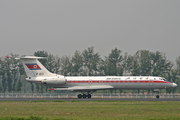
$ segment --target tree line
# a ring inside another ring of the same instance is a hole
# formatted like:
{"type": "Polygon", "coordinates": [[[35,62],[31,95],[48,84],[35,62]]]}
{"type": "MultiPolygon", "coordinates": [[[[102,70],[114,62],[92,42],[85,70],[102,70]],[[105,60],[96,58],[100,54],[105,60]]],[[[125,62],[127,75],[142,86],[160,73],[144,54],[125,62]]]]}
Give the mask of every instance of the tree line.
{"type": "MultiPolygon", "coordinates": [[[[60,57],[56,55],[56,56],[46,51],[38,51],[34,52],[35,56],[43,57],[47,57],[47,59],[40,59],[40,61],[49,71],[54,73],[59,74],[66,76],[141,76],[160,76],[165,78],[169,81],[173,82],[180,83],[180,55],[175,62],[171,62],[171,61],[167,59],[166,54],[158,51],[154,52],[150,52],[149,50],[139,50],[133,55],[129,55],[127,52],[123,53],[120,49],[116,48],[112,49],[108,55],[102,58],[98,52],[95,52],[94,47],[89,47],[82,51],[75,51],[73,56],[64,56],[60,57]]],[[[0,58],[0,92],[10,92],[8,93],[17,92],[25,92],[23,93],[30,92],[48,92],[48,87],[41,85],[25,81],[26,75],[22,63],[18,60],[15,59],[15,57],[20,57],[20,55],[11,53],[9,56],[4,56],[0,58]]],[[[180,91],[179,87],[175,88],[168,89],[165,91],[169,93],[177,91],[176,92],[180,91]]]]}

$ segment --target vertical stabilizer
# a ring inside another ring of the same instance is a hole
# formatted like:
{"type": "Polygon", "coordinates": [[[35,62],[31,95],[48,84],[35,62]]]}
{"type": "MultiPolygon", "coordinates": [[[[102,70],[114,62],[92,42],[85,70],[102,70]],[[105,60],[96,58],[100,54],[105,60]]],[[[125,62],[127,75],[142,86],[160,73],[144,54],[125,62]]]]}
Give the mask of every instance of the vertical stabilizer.
{"type": "Polygon", "coordinates": [[[38,60],[39,59],[44,59],[44,57],[28,56],[24,56],[26,57],[21,57],[16,59],[20,59],[22,62],[26,73],[28,77],[48,77],[56,75],[52,73],[47,70],[38,60]]]}

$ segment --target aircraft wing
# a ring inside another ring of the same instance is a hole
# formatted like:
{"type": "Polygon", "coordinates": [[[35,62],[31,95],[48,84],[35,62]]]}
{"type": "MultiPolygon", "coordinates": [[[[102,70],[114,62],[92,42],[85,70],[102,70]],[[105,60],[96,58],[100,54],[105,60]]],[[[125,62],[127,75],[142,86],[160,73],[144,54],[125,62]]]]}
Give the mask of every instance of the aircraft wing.
{"type": "Polygon", "coordinates": [[[113,87],[109,85],[103,85],[99,86],[77,86],[66,88],[52,88],[48,90],[62,90],[75,91],[83,91],[96,90],[101,90],[108,89],[112,89],[113,87]]]}

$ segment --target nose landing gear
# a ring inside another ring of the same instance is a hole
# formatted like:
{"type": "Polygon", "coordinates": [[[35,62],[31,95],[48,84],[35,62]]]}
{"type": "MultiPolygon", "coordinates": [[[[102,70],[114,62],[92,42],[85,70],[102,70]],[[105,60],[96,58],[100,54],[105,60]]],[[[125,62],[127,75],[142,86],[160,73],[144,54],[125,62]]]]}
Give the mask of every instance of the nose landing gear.
{"type": "Polygon", "coordinates": [[[156,95],[156,98],[159,99],[159,95],[156,95]]]}
{"type": "Polygon", "coordinates": [[[154,91],[158,93],[156,96],[156,97],[158,100],[160,96],[159,95],[159,89],[154,89],[154,91]]]}

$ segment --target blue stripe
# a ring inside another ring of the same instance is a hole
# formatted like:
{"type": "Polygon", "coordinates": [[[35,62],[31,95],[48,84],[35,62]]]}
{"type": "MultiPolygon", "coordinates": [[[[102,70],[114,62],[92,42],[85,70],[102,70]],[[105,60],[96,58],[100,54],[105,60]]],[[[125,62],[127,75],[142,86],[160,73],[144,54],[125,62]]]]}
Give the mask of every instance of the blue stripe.
{"type": "Polygon", "coordinates": [[[38,69],[29,69],[32,70],[41,70],[41,68],[36,68],[38,69]]]}
{"type": "Polygon", "coordinates": [[[27,65],[37,65],[37,63],[32,63],[30,64],[24,64],[27,65]]]}

